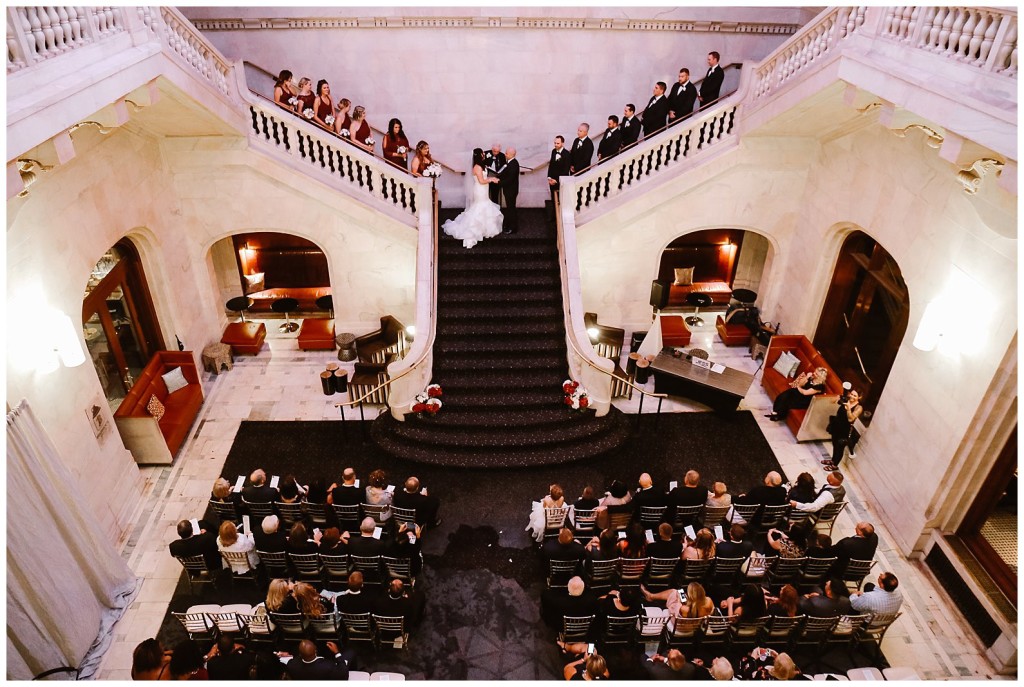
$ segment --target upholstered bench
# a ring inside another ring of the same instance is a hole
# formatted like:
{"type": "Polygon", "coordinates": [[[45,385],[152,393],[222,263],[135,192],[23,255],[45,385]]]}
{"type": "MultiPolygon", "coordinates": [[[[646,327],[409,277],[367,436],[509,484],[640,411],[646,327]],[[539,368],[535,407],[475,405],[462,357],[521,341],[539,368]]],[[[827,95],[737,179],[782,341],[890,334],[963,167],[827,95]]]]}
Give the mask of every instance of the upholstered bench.
{"type": "Polygon", "coordinates": [[[716,319],[716,328],[719,336],[726,346],[732,346],[749,345],[751,334],[750,329],[745,322],[731,322],[727,323],[720,314],[716,319]]]}
{"type": "Polygon", "coordinates": [[[662,345],[671,347],[686,346],[690,344],[691,336],[691,332],[687,327],[683,317],[675,315],[662,315],[660,319],[662,338],[662,345]]]}
{"type": "Polygon", "coordinates": [[[220,342],[231,346],[234,353],[255,355],[259,353],[266,336],[266,328],[263,322],[259,323],[249,321],[229,323],[220,342]]]}
{"type": "Polygon", "coordinates": [[[303,350],[334,350],[335,341],[334,319],[306,318],[302,322],[298,335],[298,349],[303,350]]]}

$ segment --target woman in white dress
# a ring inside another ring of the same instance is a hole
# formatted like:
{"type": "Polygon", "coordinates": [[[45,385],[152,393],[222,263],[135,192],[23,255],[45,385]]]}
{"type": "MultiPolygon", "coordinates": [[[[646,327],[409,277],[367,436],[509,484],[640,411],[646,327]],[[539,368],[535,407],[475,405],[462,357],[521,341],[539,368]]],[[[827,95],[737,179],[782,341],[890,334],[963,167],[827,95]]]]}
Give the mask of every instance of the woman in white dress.
{"type": "Polygon", "coordinates": [[[476,148],[473,152],[473,159],[471,191],[467,198],[469,202],[467,209],[453,220],[446,221],[442,226],[445,233],[462,241],[465,248],[470,248],[483,239],[501,234],[502,228],[502,214],[498,205],[492,202],[488,196],[488,183],[499,183],[497,178],[486,178],[484,171],[482,149],[476,148]]]}

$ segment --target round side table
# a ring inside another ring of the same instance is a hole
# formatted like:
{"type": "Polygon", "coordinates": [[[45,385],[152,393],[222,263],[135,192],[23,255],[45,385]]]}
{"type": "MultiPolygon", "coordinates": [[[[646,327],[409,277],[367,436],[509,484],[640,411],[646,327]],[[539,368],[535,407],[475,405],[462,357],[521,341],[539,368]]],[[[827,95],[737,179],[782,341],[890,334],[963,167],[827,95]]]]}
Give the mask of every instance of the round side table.
{"type": "Polygon", "coordinates": [[[285,297],[273,301],[271,308],[275,313],[284,314],[286,319],[285,323],[279,326],[279,331],[284,332],[295,332],[300,326],[296,323],[291,321],[290,317],[290,313],[298,308],[298,300],[290,297],[285,297]]]}
{"type": "Polygon", "coordinates": [[[241,321],[245,323],[245,311],[252,307],[254,300],[246,296],[240,296],[229,299],[226,303],[226,308],[230,311],[238,313],[241,317],[241,321]]]}
{"type": "Polygon", "coordinates": [[[336,335],[335,340],[339,348],[338,355],[338,359],[342,361],[354,361],[357,357],[356,347],[355,344],[356,336],[351,333],[341,333],[336,335]]]}

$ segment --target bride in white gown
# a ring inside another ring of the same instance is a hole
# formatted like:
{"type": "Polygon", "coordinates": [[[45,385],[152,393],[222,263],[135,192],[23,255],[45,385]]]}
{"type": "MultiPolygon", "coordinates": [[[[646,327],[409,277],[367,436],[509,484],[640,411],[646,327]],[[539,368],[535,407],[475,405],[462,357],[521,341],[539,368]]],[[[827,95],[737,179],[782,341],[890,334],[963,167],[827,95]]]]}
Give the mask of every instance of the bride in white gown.
{"type": "Polygon", "coordinates": [[[499,206],[491,201],[488,194],[489,183],[498,183],[498,178],[487,178],[484,173],[482,149],[476,148],[473,152],[473,162],[471,186],[467,199],[469,203],[467,209],[453,220],[447,220],[442,226],[444,233],[462,241],[465,248],[470,248],[483,239],[501,234],[503,218],[499,206]]]}

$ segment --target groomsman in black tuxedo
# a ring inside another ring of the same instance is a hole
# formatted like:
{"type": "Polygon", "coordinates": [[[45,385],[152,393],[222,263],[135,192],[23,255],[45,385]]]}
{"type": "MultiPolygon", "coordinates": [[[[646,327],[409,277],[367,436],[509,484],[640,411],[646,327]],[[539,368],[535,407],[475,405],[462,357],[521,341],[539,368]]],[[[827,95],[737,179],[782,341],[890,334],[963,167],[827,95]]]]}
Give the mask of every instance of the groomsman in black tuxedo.
{"type": "Polygon", "coordinates": [[[594,150],[593,142],[589,138],[589,123],[581,123],[578,128],[577,133],[577,139],[575,139],[570,153],[570,173],[577,174],[590,166],[592,161],[594,150]]]}
{"type": "Polygon", "coordinates": [[[645,138],[649,137],[656,131],[665,127],[669,110],[668,101],[664,94],[667,88],[666,83],[658,81],[655,85],[653,91],[653,95],[641,116],[645,138]]]}
{"type": "Polygon", "coordinates": [[[554,148],[551,153],[548,170],[548,181],[551,193],[552,203],[554,204],[555,197],[559,189],[559,183],[560,177],[570,175],[570,154],[564,147],[564,138],[559,135],[554,138],[554,148]]]}
{"type": "Polygon", "coordinates": [[[505,153],[507,163],[499,173],[500,183],[499,185],[505,202],[505,208],[503,212],[503,233],[515,233],[518,228],[518,221],[516,204],[519,187],[520,166],[516,157],[516,149],[510,146],[505,153]]]}
{"type": "MultiPolygon", "coordinates": [[[[487,177],[496,177],[501,169],[505,166],[507,161],[505,154],[501,152],[501,147],[500,143],[493,143],[491,149],[484,154],[484,165],[487,177]]],[[[496,204],[500,204],[500,184],[490,184],[488,187],[488,193],[491,201],[496,204]]]]}
{"type": "Polygon", "coordinates": [[[724,80],[724,72],[719,65],[720,56],[718,52],[713,51],[708,54],[707,60],[709,67],[707,74],[701,84],[699,97],[702,109],[710,105],[713,101],[717,100],[724,80]]]}
{"type": "Polygon", "coordinates": [[[619,118],[615,115],[608,116],[608,126],[598,146],[598,163],[618,153],[621,147],[622,135],[619,126],[619,118]]]}
{"type": "Polygon", "coordinates": [[[640,133],[640,124],[635,115],[635,105],[631,103],[627,103],[624,109],[624,116],[621,125],[621,147],[625,147],[633,144],[638,140],[640,133]]]}
{"type": "Polygon", "coordinates": [[[689,80],[689,72],[688,68],[682,68],[679,73],[678,82],[674,84],[668,98],[669,106],[669,124],[692,113],[697,96],[697,90],[689,80]]]}

